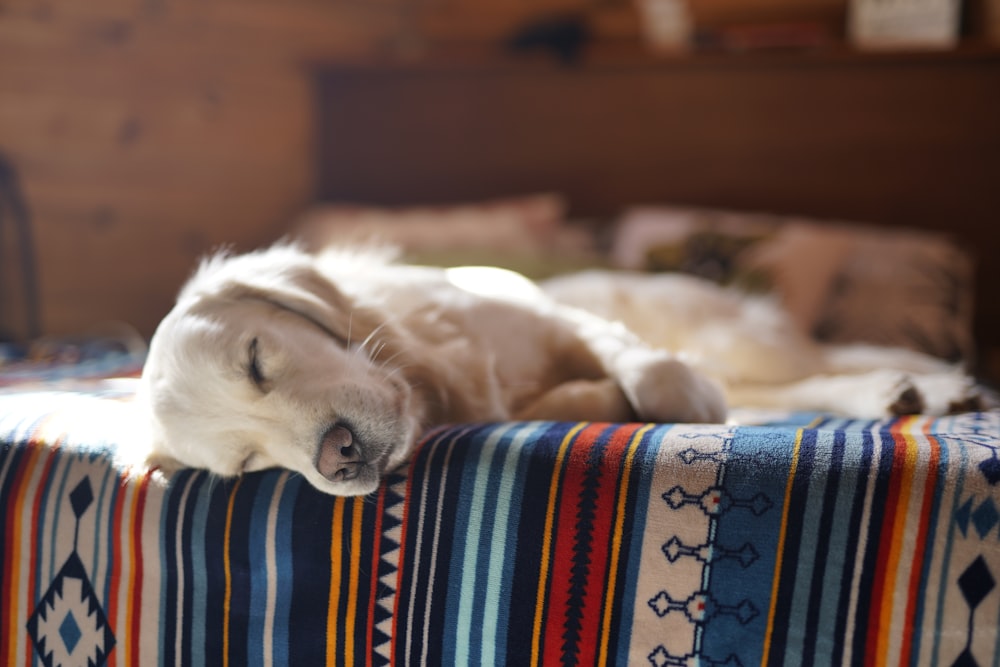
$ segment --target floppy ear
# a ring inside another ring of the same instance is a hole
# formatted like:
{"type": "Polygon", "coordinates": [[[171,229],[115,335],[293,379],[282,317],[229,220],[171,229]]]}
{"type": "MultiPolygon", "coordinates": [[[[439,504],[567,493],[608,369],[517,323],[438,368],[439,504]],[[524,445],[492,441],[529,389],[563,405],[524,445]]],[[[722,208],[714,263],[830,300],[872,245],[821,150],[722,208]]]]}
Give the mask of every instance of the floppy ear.
{"type": "Polygon", "coordinates": [[[315,267],[314,258],[293,248],[278,246],[265,251],[236,257],[217,256],[205,261],[179,297],[208,297],[239,300],[254,299],[266,302],[305,318],[338,339],[362,340],[382,324],[383,318],[366,308],[360,308],[315,267]]]}

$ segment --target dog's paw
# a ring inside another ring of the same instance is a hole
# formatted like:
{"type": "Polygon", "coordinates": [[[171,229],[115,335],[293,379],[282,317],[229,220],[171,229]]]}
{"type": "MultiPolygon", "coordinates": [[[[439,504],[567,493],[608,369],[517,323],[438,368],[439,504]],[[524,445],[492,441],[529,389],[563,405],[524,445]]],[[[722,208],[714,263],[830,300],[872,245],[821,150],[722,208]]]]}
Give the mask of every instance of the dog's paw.
{"type": "Polygon", "coordinates": [[[929,415],[936,416],[989,409],[994,405],[994,397],[985,389],[977,385],[971,377],[957,371],[953,372],[919,375],[913,376],[913,382],[924,398],[925,408],[923,412],[929,415]]]}
{"type": "Polygon", "coordinates": [[[886,412],[891,416],[899,416],[915,414],[919,414],[925,411],[925,405],[923,396],[920,391],[913,383],[909,377],[902,376],[899,380],[890,390],[890,402],[886,412]]]}
{"type": "Polygon", "coordinates": [[[618,376],[619,384],[640,420],[658,422],[676,422],[719,423],[725,421],[727,409],[723,392],[715,382],[702,375],[680,360],[662,352],[645,350],[624,353],[619,361],[618,376]]]}

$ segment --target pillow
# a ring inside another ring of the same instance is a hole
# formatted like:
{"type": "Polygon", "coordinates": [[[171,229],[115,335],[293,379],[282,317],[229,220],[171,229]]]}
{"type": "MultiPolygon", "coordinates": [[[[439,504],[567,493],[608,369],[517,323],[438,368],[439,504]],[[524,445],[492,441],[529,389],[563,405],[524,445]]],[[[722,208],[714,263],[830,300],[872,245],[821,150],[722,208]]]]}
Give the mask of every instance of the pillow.
{"type": "Polygon", "coordinates": [[[344,204],[320,204],[309,209],[295,222],[291,235],[313,251],[335,243],[383,243],[399,247],[408,262],[438,266],[489,265],[513,269],[537,279],[599,261],[591,236],[583,227],[565,221],[566,203],[562,197],[550,193],[477,202],[438,206],[384,207],[344,204]]]}
{"type": "Polygon", "coordinates": [[[879,228],[857,224],[768,215],[685,208],[643,208],[627,211],[616,228],[611,254],[615,266],[632,269],[686,272],[753,291],[768,290],[775,292],[798,324],[817,339],[829,343],[863,342],[911,348],[948,360],[970,362],[973,357],[973,264],[970,257],[946,236],[913,230],[879,228]]]}

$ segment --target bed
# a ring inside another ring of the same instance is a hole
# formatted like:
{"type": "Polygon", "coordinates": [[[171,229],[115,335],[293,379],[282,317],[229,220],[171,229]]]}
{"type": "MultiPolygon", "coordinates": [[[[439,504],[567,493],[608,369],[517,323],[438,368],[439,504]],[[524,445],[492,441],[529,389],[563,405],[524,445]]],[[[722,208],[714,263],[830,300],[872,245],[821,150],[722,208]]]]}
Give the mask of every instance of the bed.
{"type": "MultiPolygon", "coordinates": [[[[167,479],[123,463],[135,437],[134,397],[141,356],[124,355],[87,364],[59,363],[9,379],[0,399],[0,663],[12,665],[626,664],[651,665],[988,665],[1000,662],[1000,411],[856,420],[825,414],[739,409],[728,424],[627,424],[544,422],[442,425],[425,434],[410,464],[390,477],[375,495],[356,499],[327,497],[287,471],[271,470],[227,480],[188,470],[167,479]]],[[[419,70],[326,69],[317,77],[321,139],[318,200],[388,205],[466,202],[540,188],[565,193],[576,216],[608,216],[613,205],[647,203],[653,196],[611,163],[596,175],[603,189],[579,180],[584,163],[569,136],[554,136],[570,175],[560,182],[551,163],[524,158],[534,135],[510,133],[507,148],[482,138],[498,128],[488,113],[438,118],[419,105],[400,104],[416,94],[419,70]],[[343,171],[359,126],[386,138],[377,150],[406,150],[413,138],[437,131],[436,157],[446,164],[474,145],[485,157],[450,181],[417,158],[415,183],[388,153],[343,171]],[[384,122],[410,138],[384,134],[384,122]]],[[[697,266],[760,277],[732,257],[747,249],[746,229],[768,228],[754,243],[784,239],[785,222],[744,216],[719,226],[721,212],[681,207],[654,211],[659,223],[683,220],[684,239],[642,236],[651,211],[632,209],[611,239],[603,222],[552,228],[538,218],[563,209],[549,196],[466,207],[447,235],[454,241],[471,218],[499,233],[498,212],[531,212],[520,240],[537,233],[540,247],[518,245],[508,264],[540,274],[631,257],[678,262],[677,248],[699,250],[697,266]],[[711,253],[703,253],[705,215],[711,220],[711,253]]],[[[938,324],[941,304],[950,304],[948,324],[903,341],[961,359],[977,346],[968,300],[950,291],[931,303],[920,289],[925,322],[938,324]]],[[[424,224],[428,209],[401,211],[322,205],[300,218],[299,233],[321,234],[333,224],[354,224],[359,214],[381,216],[382,224],[424,224]]],[[[837,301],[818,314],[804,296],[800,318],[825,336],[851,335],[855,328],[832,327],[857,309],[837,301]]],[[[937,255],[916,244],[923,265],[948,266],[943,284],[976,290],[971,267],[949,250],[937,255]]],[[[431,69],[427,74],[445,99],[471,89],[468,71],[431,69]]],[[[473,108],[497,108],[516,69],[488,69],[501,94],[473,108]]],[[[577,74],[547,68],[527,71],[527,85],[555,75],[579,92],[577,74]]],[[[601,86],[648,86],[641,76],[628,85],[598,70],[601,86]]],[[[636,161],[647,166],[655,153],[625,140],[636,161]]],[[[879,236],[866,251],[878,254],[900,242],[879,236]]],[[[464,259],[478,255],[460,244],[447,249],[464,259]]],[[[732,209],[739,197],[717,203],[732,209]]]]}

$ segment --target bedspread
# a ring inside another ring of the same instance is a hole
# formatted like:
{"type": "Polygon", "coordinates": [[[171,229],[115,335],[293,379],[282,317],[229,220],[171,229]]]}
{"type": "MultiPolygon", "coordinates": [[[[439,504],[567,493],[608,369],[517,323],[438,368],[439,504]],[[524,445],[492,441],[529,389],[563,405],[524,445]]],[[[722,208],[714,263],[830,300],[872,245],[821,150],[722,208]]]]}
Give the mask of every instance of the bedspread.
{"type": "Polygon", "coordinates": [[[228,480],[186,470],[164,484],[148,473],[128,474],[113,462],[114,449],[127,444],[129,401],[68,393],[0,395],[0,665],[31,665],[616,664],[686,665],[996,665],[1000,659],[1000,488],[1000,413],[973,413],[944,418],[910,417],[878,422],[799,414],[757,426],[530,422],[448,426],[426,434],[411,464],[367,498],[325,496],[288,471],[272,470],[228,480]]]}

